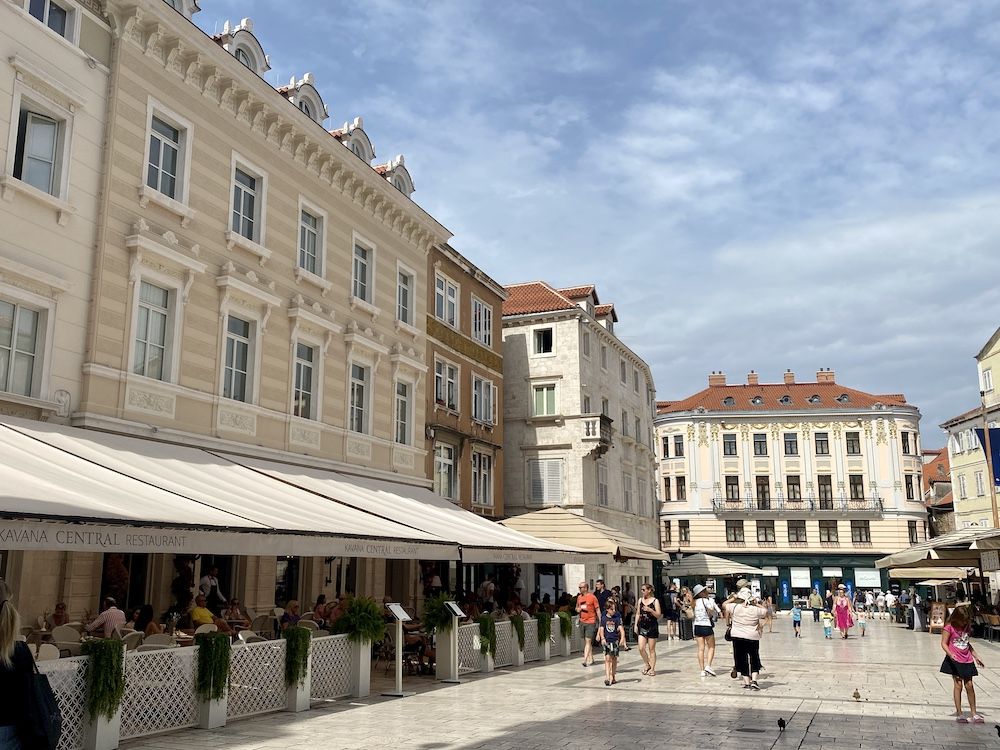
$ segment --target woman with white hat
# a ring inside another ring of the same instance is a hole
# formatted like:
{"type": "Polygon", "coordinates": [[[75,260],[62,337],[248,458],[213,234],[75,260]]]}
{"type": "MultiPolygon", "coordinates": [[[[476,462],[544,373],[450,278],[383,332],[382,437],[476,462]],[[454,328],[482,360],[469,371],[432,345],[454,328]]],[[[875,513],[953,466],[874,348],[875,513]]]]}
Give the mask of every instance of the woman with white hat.
{"type": "Polygon", "coordinates": [[[700,676],[717,676],[712,666],[716,648],[714,625],[721,613],[713,597],[705,586],[698,584],[693,587],[694,605],[693,629],[697,644],[698,663],[700,670],[700,676]]]}
{"type": "Polygon", "coordinates": [[[761,667],[759,652],[761,623],[767,616],[767,609],[752,602],[753,598],[750,588],[741,588],[736,596],[736,601],[724,603],[723,610],[730,624],[730,635],[733,646],[734,658],[738,671],[742,676],[744,689],[760,690],[757,680],[761,667]]]}

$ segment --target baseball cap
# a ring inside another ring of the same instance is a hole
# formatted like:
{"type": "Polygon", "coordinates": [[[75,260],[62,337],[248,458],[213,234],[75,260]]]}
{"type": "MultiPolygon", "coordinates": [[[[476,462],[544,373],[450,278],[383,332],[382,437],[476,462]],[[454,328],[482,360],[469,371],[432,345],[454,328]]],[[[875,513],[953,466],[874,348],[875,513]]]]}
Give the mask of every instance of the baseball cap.
{"type": "Polygon", "coordinates": [[[603,584],[604,580],[603,577],[597,577],[595,580],[595,582],[602,582],[603,584]]]}

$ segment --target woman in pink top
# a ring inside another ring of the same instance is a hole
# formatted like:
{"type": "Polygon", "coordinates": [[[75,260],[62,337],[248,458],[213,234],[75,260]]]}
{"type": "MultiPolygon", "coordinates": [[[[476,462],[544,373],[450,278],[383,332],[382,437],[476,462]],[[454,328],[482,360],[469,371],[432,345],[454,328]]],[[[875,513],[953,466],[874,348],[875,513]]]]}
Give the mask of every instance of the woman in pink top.
{"type": "Polygon", "coordinates": [[[840,630],[843,639],[848,639],[848,630],[854,625],[853,614],[854,609],[850,599],[847,595],[846,588],[842,583],[838,588],[837,595],[834,600],[833,614],[834,614],[836,628],[840,630]]]}
{"type": "Polygon", "coordinates": [[[941,673],[950,674],[953,678],[953,693],[956,721],[960,723],[984,723],[984,718],[977,713],[976,698],[972,679],[979,673],[975,665],[984,666],[970,642],[971,634],[970,613],[967,606],[959,606],[954,609],[942,631],[941,646],[945,653],[945,658],[940,669],[941,673]],[[965,690],[971,713],[968,718],[962,713],[961,700],[963,685],[965,690]]]}

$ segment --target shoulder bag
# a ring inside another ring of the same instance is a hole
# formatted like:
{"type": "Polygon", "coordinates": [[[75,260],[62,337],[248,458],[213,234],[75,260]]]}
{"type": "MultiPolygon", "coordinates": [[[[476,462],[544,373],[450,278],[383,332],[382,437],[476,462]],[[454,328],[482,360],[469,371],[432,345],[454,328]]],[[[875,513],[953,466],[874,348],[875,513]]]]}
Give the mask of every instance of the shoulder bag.
{"type": "MultiPolygon", "coordinates": [[[[732,628],[732,616],[727,617],[727,627],[724,636],[724,640],[728,641],[732,641],[732,636],[731,632],[732,628]]],[[[734,609],[733,612],[735,612],[735,607],[739,605],[734,605],[734,609]]]]}
{"type": "Polygon", "coordinates": [[[40,673],[32,658],[33,672],[30,676],[30,688],[28,698],[28,709],[24,724],[25,728],[31,739],[31,744],[26,743],[26,747],[48,748],[46,750],[55,750],[61,737],[62,718],[59,706],[47,675],[40,673]]]}

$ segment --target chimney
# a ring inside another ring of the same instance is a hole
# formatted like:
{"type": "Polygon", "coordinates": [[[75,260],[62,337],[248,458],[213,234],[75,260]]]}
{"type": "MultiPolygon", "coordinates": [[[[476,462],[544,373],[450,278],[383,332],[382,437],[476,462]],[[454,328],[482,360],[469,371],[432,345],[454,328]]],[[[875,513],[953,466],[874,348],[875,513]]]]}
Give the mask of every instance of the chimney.
{"type": "Polygon", "coordinates": [[[787,385],[791,385],[795,383],[795,377],[793,372],[789,369],[787,369],[784,374],[784,383],[787,385]]]}
{"type": "Polygon", "coordinates": [[[759,376],[755,371],[751,370],[747,377],[747,384],[755,386],[759,384],[759,376]]]}
{"type": "Polygon", "coordinates": [[[718,386],[726,386],[726,375],[721,371],[718,372],[712,371],[708,379],[708,383],[709,387],[718,386]]]}
{"type": "Polygon", "coordinates": [[[829,368],[822,368],[817,372],[816,379],[816,383],[835,383],[835,372],[829,368]]]}

